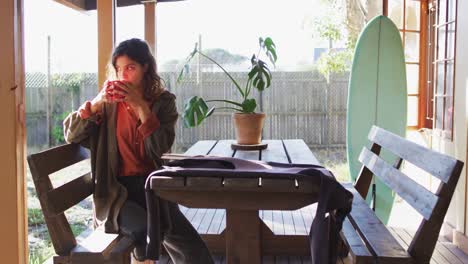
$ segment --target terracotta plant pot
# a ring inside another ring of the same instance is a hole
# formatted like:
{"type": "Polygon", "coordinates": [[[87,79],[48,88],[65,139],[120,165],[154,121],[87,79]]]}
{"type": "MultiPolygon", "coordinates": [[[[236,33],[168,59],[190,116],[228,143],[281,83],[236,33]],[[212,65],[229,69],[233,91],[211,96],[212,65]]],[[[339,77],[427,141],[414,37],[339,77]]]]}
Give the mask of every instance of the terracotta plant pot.
{"type": "Polygon", "coordinates": [[[265,117],[265,113],[254,113],[250,114],[240,113],[233,113],[233,119],[235,124],[237,144],[248,145],[255,145],[261,143],[261,136],[265,117]]]}

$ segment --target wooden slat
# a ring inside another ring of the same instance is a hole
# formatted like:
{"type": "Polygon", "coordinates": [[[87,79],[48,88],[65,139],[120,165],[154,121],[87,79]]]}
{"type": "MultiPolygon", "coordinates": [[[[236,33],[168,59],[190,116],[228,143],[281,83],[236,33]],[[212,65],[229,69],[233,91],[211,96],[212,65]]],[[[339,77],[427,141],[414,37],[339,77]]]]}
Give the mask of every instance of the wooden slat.
{"type": "Polygon", "coordinates": [[[186,211],[185,216],[190,222],[191,222],[199,209],[197,208],[190,208],[186,211]]]}
{"type": "Polygon", "coordinates": [[[363,242],[358,234],[352,225],[347,217],[343,223],[342,231],[341,233],[343,239],[346,244],[346,246],[350,249],[350,253],[353,259],[356,260],[356,263],[374,263],[374,257],[363,242]]]}
{"type": "Polygon", "coordinates": [[[432,150],[400,137],[392,133],[375,126],[374,125],[368,135],[369,140],[375,142],[391,152],[407,161],[424,170],[446,183],[447,183],[453,171],[457,165],[457,160],[449,156],[432,150]]]}
{"type": "MultiPolygon", "coordinates": [[[[408,247],[411,242],[413,238],[413,237],[406,232],[402,229],[394,229],[395,231],[403,242],[405,243],[406,247],[408,247]]],[[[444,263],[445,264],[441,255],[436,251],[435,250],[432,256],[431,263],[436,264],[440,264],[444,263]]]]}
{"type": "Polygon", "coordinates": [[[198,230],[205,215],[207,211],[208,210],[204,208],[200,208],[200,210],[199,208],[191,221],[190,221],[193,226],[196,230],[198,230]]]}
{"type": "Polygon", "coordinates": [[[205,215],[204,216],[200,223],[199,227],[197,229],[198,233],[202,234],[206,234],[214,218],[216,209],[206,209],[205,215]]]}
{"type": "Polygon", "coordinates": [[[266,209],[289,210],[296,210],[311,203],[317,202],[317,198],[307,193],[288,193],[289,199],[284,199],[285,193],[283,192],[242,191],[236,191],[232,190],[228,192],[222,191],[223,189],[200,191],[190,191],[183,188],[178,189],[172,188],[163,189],[159,187],[160,188],[153,189],[157,195],[163,198],[183,205],[187,207],[197,208],[220,208],[243,209],[249,210],[266,209]]]}
{"type": "Polygon", "coordinates": [[[208,234],[220,234],[220,227],[223,220],[223,218],[225,214],[225,210],[223,209],[215,209],[215,212],[213,218],[207,231],[205,232],[208,234]]]}
{"type": "Polygon", "coordinates": [[[296,186],[296,181],[293,179],[280,179],[266,178],[262,178],[261,181],[261,187],[259,187],[263,190],[277,191],[288,192],[297,192],[295,191],[308,192],[310,193],[314,190],[306,189],[301,189],[299,190],[296,186]]]}
{"type": "Polygon", "coordinates": [[[288,158],[284,149],[282,142],[278,140],[264,140],[263,142],[268,144],[268,145],[267,149],[261,151],[261,160],[267,162],[272,162],[289,163],[288,158]]]}
{"type": "Polygon", "coordinates": [[[186,187],[190,187],[192,191],[193,190],[216,190],[220,188],[222,188],[222,180],[221,178],[207,177],[187,177],[186,180],[186,187]]]}
{"type": "Polygon", "coordinates": [[[289,263],[288,258],[287,256],[276,256],[275,259],[275,263],[278,264],[287,264],[289,263]]]}
{"type": "Polygon", "coordinates": [[[218,141],[212,140],[203,140],[197,142],[188,149],[184,154],[190,156],[200,155],[204,155],[208,154],[210,150],[214,147],[217,142],[218,141]]]}
{"type": "Polygon", "coordinates": [[[347,188],[354,196],[352,210],[348,217],[353,226],[361,237],[365,242],[370,252],[379,258],[379,263],[385,263],[398,261],[401,263],[411,263],[411,256],[402,248],[398,242],[381,222],[355,189],[347,184],[347,188]]]}
{"type": "Polygon", "coordinates": [[[274,210],[273,213],[272,224],[273,222],[273,228],[272,230],[274,234],[279,235],[285,235],[285,231],[283,217],[281,211],[277,210],[274,210]]]}
{"type": "Polygon", "coordinates": [[[274,257],[275,256],[263,256],[262,261],[263,264],[275,264],[274,257]]]}
{"type": "Polygon", "coordinates": [[[224,256],[213,256],[214,263],[217,264],[221,264],[225,263],[224,260],[224,256]]]}
{"type": "Polygon", "coordinates": [[[407,176],[387,163],[378,156],[364,147],[359,157],[359,161],[370,170],[373,174],[379,178],[390,188],[406,201],[426,219],[430,218],[437,202],[438,197],[428,190],[423,187],[407,176]]]}
{"type": "Polygon", "coordinates": [[[159,188],[166,188],[164,189],[175,188],[173,189],[184,187],[185,185],[184,178],[182,177],[178,177],[158,176],[153,176],[150,181],[150,185],[153,190],[159,188]]]}
{"type": "Polygon", "coordinates": [[[45,177],[57,171],[70,166],[76,163],[89,158],[89,152],[85,149],[79,145],[75,144],[68,144],[55,147],[38,153],[32,154],[28,156],[28,163],[31,168],[31,172],[33,177],[45,177]]]}
{"type": "Polygon", "coordinates": [[[94,189],[94,185],[92,179],[91,173],[88,173],[46,193],[44,199],[47,199],[46,205],[43,209],[44,214],[51,216],[57,215],[77,204],[92,194],[94,189]]]}
{"type": "Polygon", "coordinates": [[[309,148],[305,143],[303,140],[296,139],[292,139],[290,140],[283,140],[283,143],[285,147],[289,157],[291,163],[302,164],[307,164],[320,165],[319,161],[317,159],[309,148]]]}
{"type": "Polygon", "coordinates": [[[305,225],[300,209],[298,210],[296,210],[292,211],[292,215],[296,233],[298,235],[308,235],[308,229],[305,225]]]}
{"type": "Polygon", "coordinates": [[[188,208],[182,205],[178,205],[180,210],[184,215],[185,213],[188,209],[188,208]]]}
{"type": "Polygon", "coordinates": [[[225,178],[223,184],[225,190],[238,190],[255,191],[259,190],[260,192],[261,188],[259,188],[259,179],[257,178],[225,178]]]}
{"type": "Polygon", "coordinates": [[[232,157],[234,152],[231,148],[231,143],[235,142],[232,140],[219,140],[217,144],[214,147],[209,153],[209,155],[219,156],[226,157],[232,157]]]}
{"type": "Polygon", "coordinates": [[[302,264],[302,262],[299,256],[289,256],[289,264],[302,264]]]}
{"type": "Polygon", "coordinates": [[[288,211],[290,210],[286,211],[282,211],[283,219],[284,223],[285,235],[295,235],[296,233],[296,228],[295,228],[293,219],[292,215],[292,211],[288,211]]]}
{"type": "Polygon", "coordinates": [[[226,227],[226,210],[223,209],[223,216],[221,221],[220,224],[218,231],[218,233],[220,233],[224,232],[224,231],[226,227]]]}
{"type": "Polygon", "coordinates": [[[95,230],[91,234],[82,241],[81,241],[79,245],[73,249],[71,255],[82,253],[86,253],[91,252],[100,253],[104,251],[112,245],[117,242],[118,234],[110,234],[104,232],[103,228],[99,228],[95,230]]]}
{"type": "Polygon", "coordinates": [[[273,229],[273,211],[269,210],[262,210],[261,213],[262,214],[261,218],[264,223],[270,230],[271,232],[273,229]]]}
{"type": "Polygon", "coordinates": [[[316,204],[311,204],[313,205],[309,205],[300,209],[301,214],[307,230],[308,235],[309,234],[311,225],[312,225],[313,217],[315,216],[316,210],[316,204]]]}
{"type": "Polygon", "coordinates": [[[260,158],[260,152],[259,150],[249,151],[248,151],[239,150],[235,151],[234,157],[237,158],[248,160],[259,160],[260,158]]]}

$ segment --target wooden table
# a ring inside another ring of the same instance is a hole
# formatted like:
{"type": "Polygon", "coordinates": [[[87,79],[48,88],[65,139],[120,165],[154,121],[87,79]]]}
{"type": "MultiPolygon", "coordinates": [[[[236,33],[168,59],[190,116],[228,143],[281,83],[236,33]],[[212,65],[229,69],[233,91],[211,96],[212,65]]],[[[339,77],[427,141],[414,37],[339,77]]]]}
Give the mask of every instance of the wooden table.
{"type": "MultiPolygon", "coordinates": [[[[295,210],[301,208],[317,201],[318,193],[318,187],[308,182],[289,179],[230,179],[199,177],[192,177],[188,178],[155,176],[151,180],[151,186],[156,194],[163,198],[190,208],[226,208],[226,229],[220,235],[202,235],[211,251],[224,251],[228,263],[261,263],[262,254],[286,254],[293,255],[299,253],[309,252],[309,248],[307,236],[284,235],[280,236],[274,234],[259,217],[259,210],[295,210]]],[[[231,146],[232,140],[224,140],[214,141],[198,141],[184,154],[189,155],[205,155],[226,156],[252,160],[272,161],[287,163],[310,164],[319,165],[318,161],[303,140],[266,140],[268,148],[261,151],[232,151],[231,146]]]]}

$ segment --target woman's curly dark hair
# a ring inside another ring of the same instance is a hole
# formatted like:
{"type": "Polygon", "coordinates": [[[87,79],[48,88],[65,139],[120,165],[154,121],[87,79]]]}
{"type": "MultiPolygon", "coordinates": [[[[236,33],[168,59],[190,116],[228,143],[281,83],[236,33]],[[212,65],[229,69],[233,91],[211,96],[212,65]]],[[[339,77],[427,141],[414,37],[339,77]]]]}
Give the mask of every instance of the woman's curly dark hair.
{"type": "Polygon", "coordinates": [[[163,85],[163,81],[157,73],[156,70],[156,63],[155,59],[150,50],[148,44],[144,41],[140,39],[136,38],[132,38],[124,41],[119,44],[114,50],[112,56],[111,61],[114,71],[116,71],[116,61],[118,57],[125,55],[138,63],[142,66],[147,65],[147,70],[143,78],[143,88],[144,98],[149,101],[151,101],[159,97],[159,96],[164,90],[163,85]]]}

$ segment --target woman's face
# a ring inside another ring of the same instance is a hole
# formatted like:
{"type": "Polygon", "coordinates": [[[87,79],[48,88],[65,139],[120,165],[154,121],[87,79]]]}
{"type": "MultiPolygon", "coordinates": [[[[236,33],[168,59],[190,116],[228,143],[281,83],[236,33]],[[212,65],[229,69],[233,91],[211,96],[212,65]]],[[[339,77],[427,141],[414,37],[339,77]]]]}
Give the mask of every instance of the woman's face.
{"type": "Polygon", "coordinates": [[[144,75],[147,69],[147,65],[142,65],[125,55],[117,57],[115,65],[118,80],[126,81],[137,87],[141,88],[144,75]]]}

